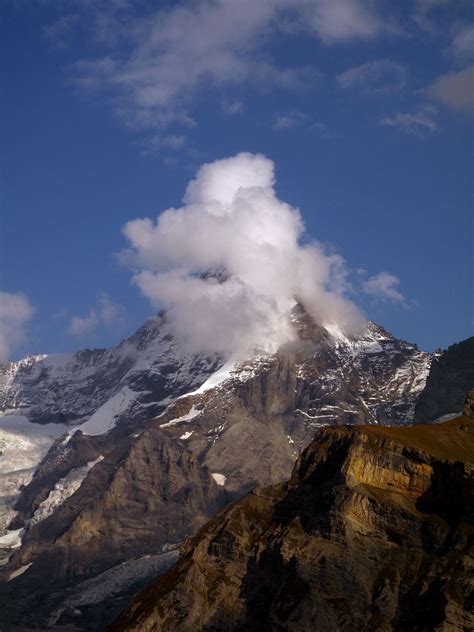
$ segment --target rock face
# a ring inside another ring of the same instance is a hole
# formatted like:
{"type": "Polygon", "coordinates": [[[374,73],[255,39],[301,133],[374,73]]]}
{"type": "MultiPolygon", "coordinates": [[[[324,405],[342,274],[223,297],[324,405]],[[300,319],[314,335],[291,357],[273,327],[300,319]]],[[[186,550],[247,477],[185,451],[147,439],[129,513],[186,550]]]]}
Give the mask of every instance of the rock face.
{"type": "Polygon", "coordinates": [[[416,403],[414,415],[414,422],[421,423],[432,421],[449,414],[460,413],[463,409],[466,392],[474,386],[474,336],[453,345],[434,359],[424,389],[416,403]]]}
{"type": "Polygon", "coordinates": [[[359,427],[326,427],[318,430],[312,443],[300,454],[289,482],[255,491],[222,511],[184,545],[180,560],[134,599],[126,611],[107,629],[111,632],[185,631],[246,631],[285,630],[321,632],[344,631],[466,631],[474,628],[472,553],[474,530],[474,419],[465,417],[440,424],[407,428],[359,427]]]}
{"type": "Polygon", "coordinates": [[[465,402],[463,411],[465,416],[467,416],[474,417],[474,388],[472,388],[468,393],[465,402]]]}

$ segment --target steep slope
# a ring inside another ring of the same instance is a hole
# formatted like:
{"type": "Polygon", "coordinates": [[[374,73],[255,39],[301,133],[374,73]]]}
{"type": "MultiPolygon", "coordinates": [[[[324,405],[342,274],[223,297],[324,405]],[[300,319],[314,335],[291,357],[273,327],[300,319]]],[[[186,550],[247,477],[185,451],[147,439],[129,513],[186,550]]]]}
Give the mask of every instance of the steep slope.
{"type": "Polygon", "coordinates": [[[185,544],[180,560],[139,595],[119,619],[108,628],[110,632],[223,630],[287,630],[321,632],[344,631],[435,630],[464,631],[473,629],[472,597],[474,585],[471,554],[474,531],[474,420],[465,416],[444,424],[407,428],[357,427],[326,427],[317,431],[313,441],[298,458],[289,482],[256,491],[225,509],[185,544]]]}
{"type": "Polygon", "coordinates": [[[474,336],[453,345],[443,352],[435,357],[432,363],[425,387],[415,406],[414,421],[419,423],[436,420],[446,415],[459,413],[463,407],[465,394],[469,388],[474,387],[474,336]]]}

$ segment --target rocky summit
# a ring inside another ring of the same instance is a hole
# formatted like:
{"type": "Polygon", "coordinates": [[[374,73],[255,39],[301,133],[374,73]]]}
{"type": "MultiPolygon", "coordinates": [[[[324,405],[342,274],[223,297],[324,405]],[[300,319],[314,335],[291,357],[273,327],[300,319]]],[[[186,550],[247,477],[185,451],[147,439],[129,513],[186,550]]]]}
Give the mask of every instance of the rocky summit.
{"type": "Polygon", "coordinates": [[[180,560],[139,595],[108,630],[112,632],[190,631],[306,631],[310,632],[368,631],[466,631],[474,629],[474,581],[472,552],[474,531],[474,418],[463,416],[445,423],[404,428],[368,426],[321,427],[296,462],[289,482],[258,489],[223,510],[183,546],[180,560]]]}
{"type": "Polygon", "coordinates": [[[0,385],[0,559],[0,625],[47,626],[60,630],[63,625],[79,631],[101,630],[124,607],[131,595],[156,577],[156,571],[174,562],[178,546],[207,522],[221,508],[257,487],[273,485],[288,479],[296,458],[319,430],[327,426],[374,425],[405,426],[413,422],[415,409],[437,355],[421,351],[413,344],[397,339],[372,321],[358,336],[346,336],[335,324],[319,325],[298,305],[293,312],[295,339],[272,354],[255,350],[246,357],[223,357],[186,353],[176,339],[166,313],[146,322],[135,335],[109,350],[87,350],[71,355],[38,356],[2,366],[0,385]]]}

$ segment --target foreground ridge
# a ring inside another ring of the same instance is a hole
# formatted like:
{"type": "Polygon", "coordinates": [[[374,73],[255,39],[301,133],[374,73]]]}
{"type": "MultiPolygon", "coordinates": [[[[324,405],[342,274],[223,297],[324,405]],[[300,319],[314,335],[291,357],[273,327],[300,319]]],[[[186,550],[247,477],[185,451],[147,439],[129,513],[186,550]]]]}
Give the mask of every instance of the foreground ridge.
{"type": "MultiPolygon", "coordinates": [[[[308,630],[325,632],[335,630],[473,630],[472,599],[473,578],[470,552],[474,530],[473,520],[474,418],[465,415],[445,423],[412,427],[346,426],[321,428],[297,460],[290,481],[255,491],[222,511],[185,544],[178,562],[135,598],[125,612],[107,629],[111,632],[166,630],[308,630]]],[[[466,412],[472,415],[472,407],[466,406],[466,412]]]]}

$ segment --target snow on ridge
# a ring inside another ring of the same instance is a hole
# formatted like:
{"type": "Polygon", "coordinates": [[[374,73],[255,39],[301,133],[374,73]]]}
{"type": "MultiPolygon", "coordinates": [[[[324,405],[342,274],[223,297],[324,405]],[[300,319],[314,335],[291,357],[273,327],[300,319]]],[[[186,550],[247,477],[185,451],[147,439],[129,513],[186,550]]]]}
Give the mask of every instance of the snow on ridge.
{"type": "Polygon", "coordinates": [[[198,416],[202,411],[197,409],[193,404],[188,413],[179,417],[173,419],[163,424],[160,424],[160,427],[163,428],[172,426],[182,422],[188,422],[198,416]]]}
{"type": "Polygon", "coordinates": [[[20,576],[24,573],[31,567],[33,563],[31,562],[27,564],[22,566],[10,574],[10,575],[7,581],[9,582],[16,578],[20,576]]]}

